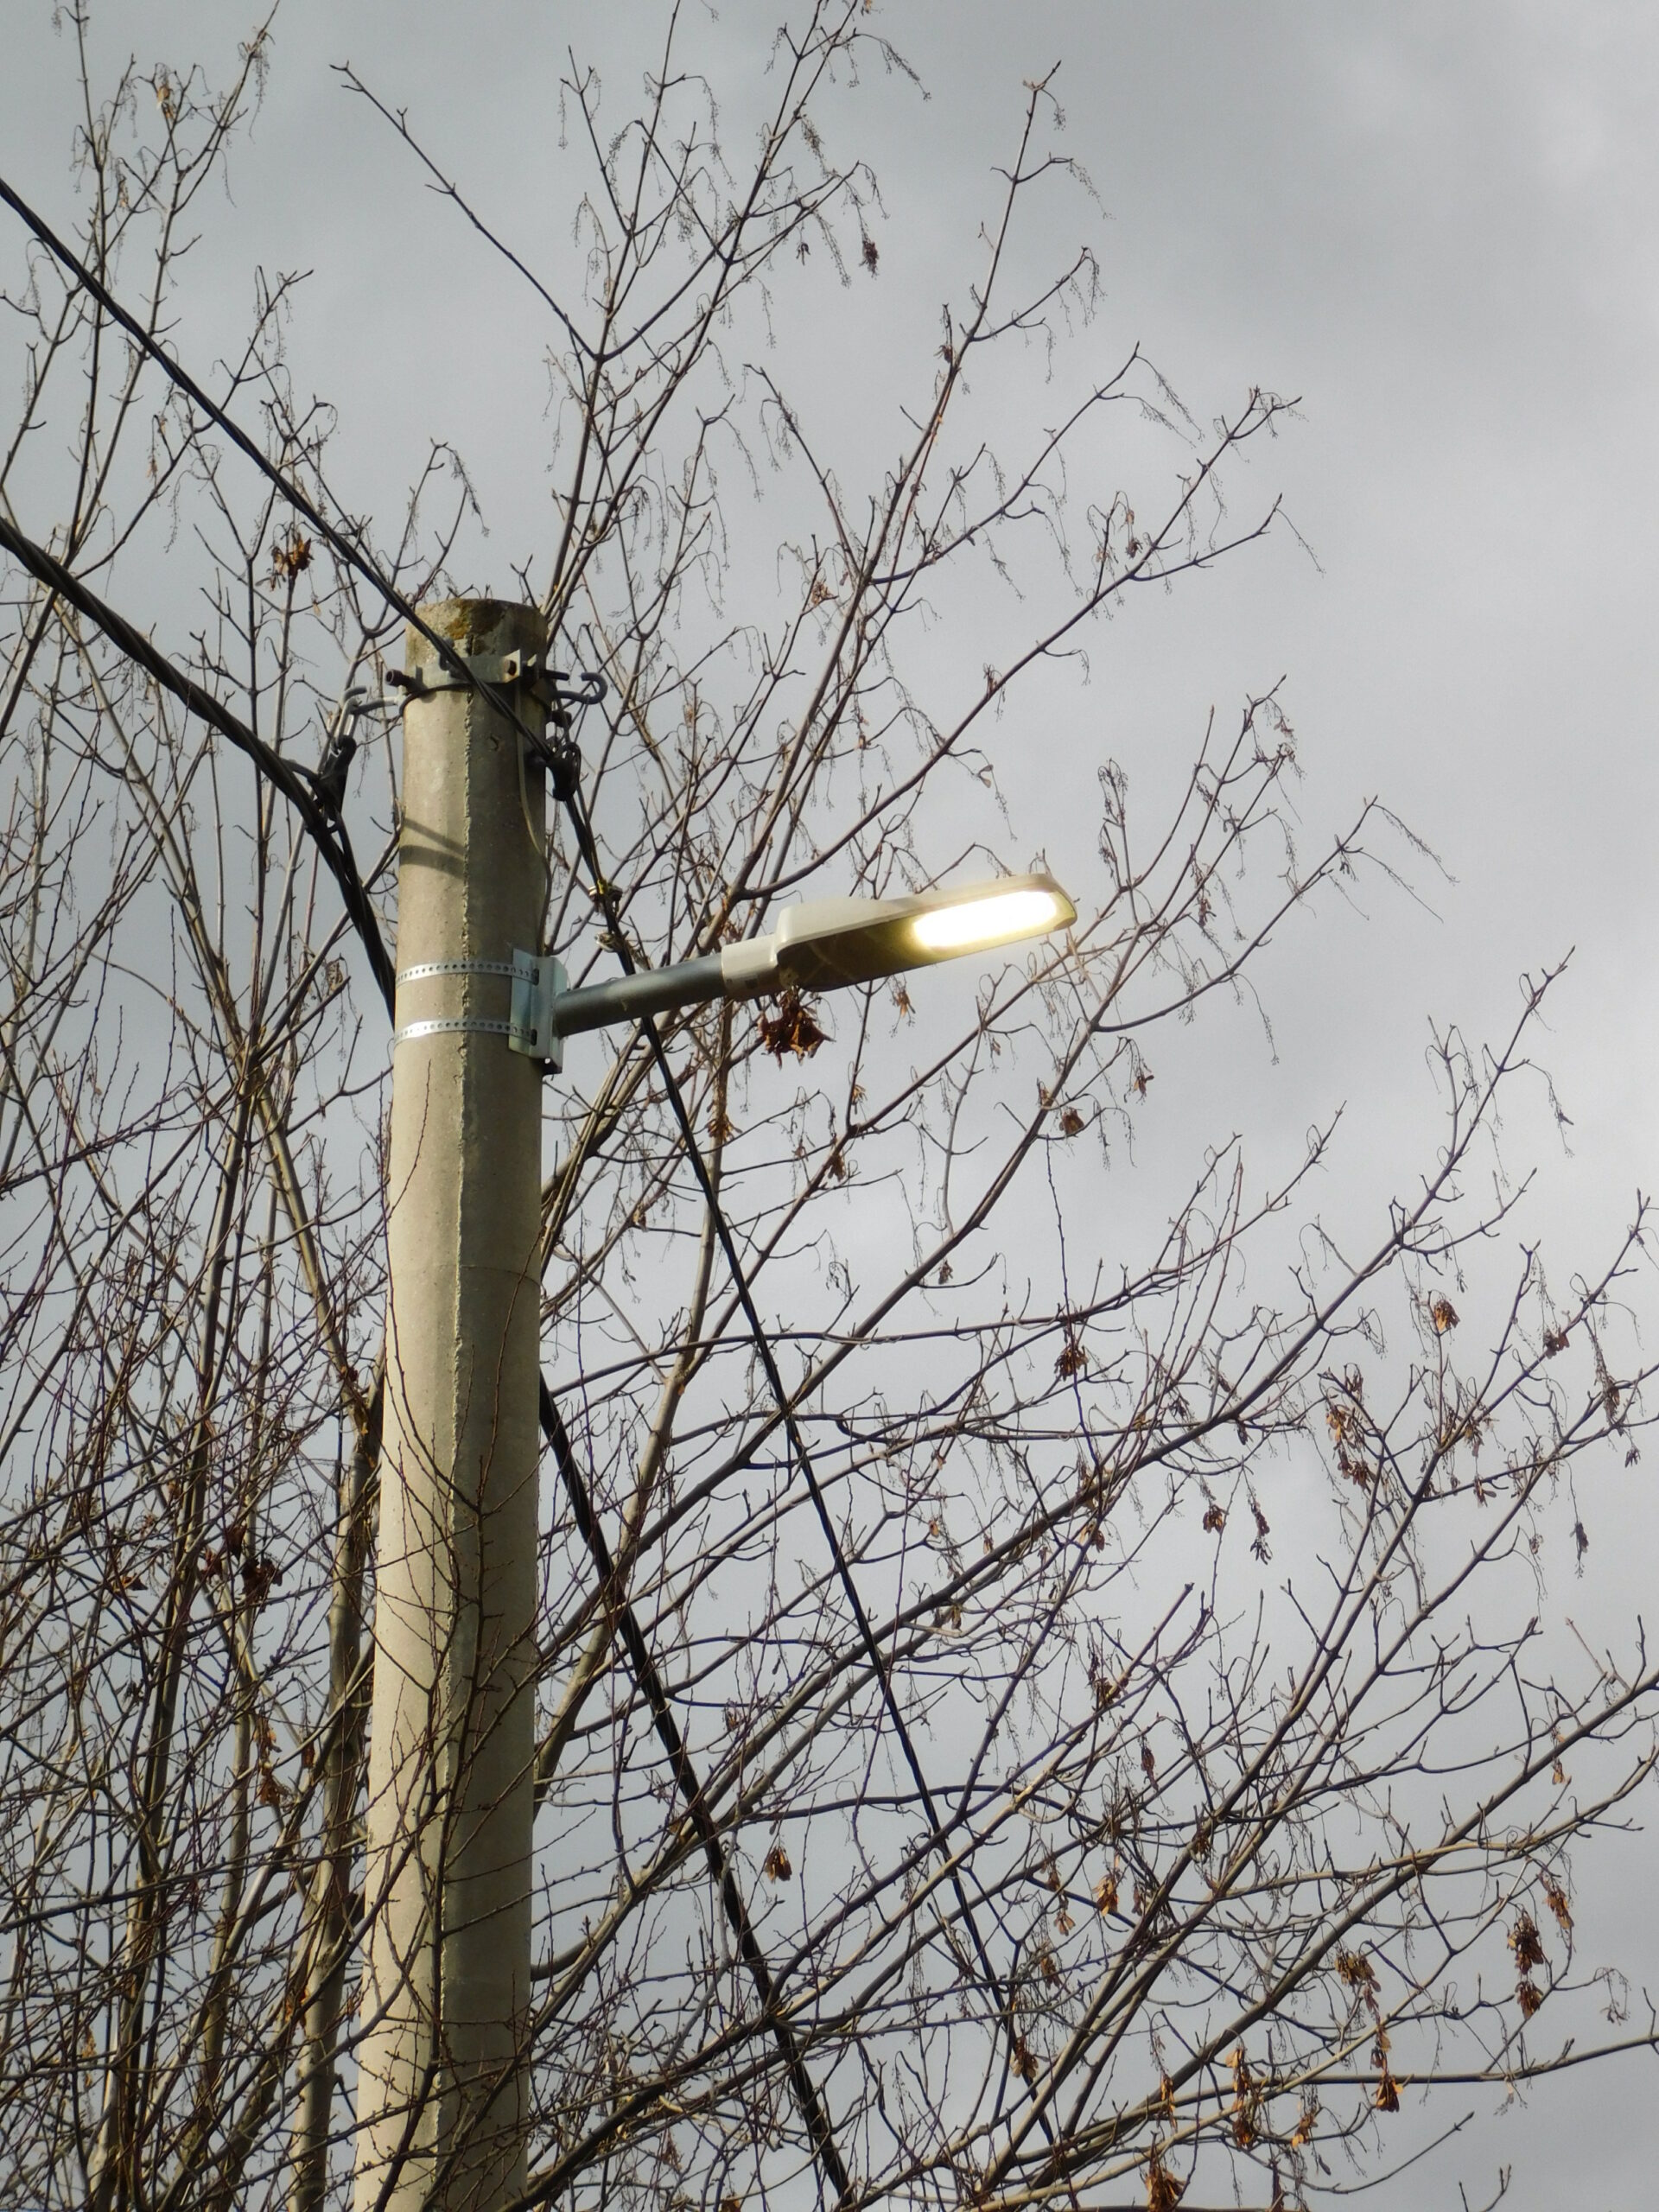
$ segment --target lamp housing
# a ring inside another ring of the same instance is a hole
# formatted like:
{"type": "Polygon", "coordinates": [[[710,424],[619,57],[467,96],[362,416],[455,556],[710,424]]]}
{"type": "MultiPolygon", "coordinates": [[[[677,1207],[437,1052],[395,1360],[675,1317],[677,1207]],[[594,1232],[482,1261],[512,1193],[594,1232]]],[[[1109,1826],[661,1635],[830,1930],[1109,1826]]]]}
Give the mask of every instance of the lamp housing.
{"type": "Polygon", "coordinates": [[[852,898],[809,902],[784,908],[771,934],[726,947],[720,955],[722,988],[727,995],[744,997],[790,987],[815,993],[869,982],[1052,932],[1074,922],[1077,910],[1064,890],[1046,873],[1033,873],[881,900],[852,898]]]}

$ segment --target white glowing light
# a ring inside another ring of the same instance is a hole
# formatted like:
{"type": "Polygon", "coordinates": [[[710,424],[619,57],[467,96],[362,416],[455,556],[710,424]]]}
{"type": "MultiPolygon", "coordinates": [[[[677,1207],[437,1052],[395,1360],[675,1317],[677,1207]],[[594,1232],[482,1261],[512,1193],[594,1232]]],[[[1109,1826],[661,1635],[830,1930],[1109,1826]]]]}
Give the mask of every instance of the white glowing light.
{"type": "Polygon", "coordinates": [[[912,938],[920,948],[935,952],[963,950],[992,946],[1039,935],[1054,927],[1061,918],[1060,904],[1052,893],[1042,889],[1026,888],[942,906],[919,915],[912,925],[912,938]]]}

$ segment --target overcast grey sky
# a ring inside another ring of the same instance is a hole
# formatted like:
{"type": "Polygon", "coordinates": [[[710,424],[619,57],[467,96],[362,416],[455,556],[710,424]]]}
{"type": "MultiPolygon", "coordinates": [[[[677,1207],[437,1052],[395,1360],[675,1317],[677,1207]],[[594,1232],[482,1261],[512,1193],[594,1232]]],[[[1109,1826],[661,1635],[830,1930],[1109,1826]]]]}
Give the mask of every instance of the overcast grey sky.
{"type": "MultiPolygon", "coordinates": [[[[1308,835],[1376,791],[1439,849],[1456,884],[1417,877],[1440,919],[1368,894],[1369,928],[1325,927],[1285,951],[1295,992],[1273,995],[1282,1062],[1257,1104],[1306,1122],[1308,1052],[1385,1141],[1420,1071],[1425,1015],[1490,1033],[1511,1014],[1516,975],[1578,948],[1552,1060],[1577,1133],[1555,1194],[1571,1218],[1623,1205],[1653,1156],[1644,1110],[1655,1065],[1642,988],[1659,947],[1640,833],[1653,808],[1655,366],[1659,350],[1659,160],[1652,131],[1659,26],[1637,4],[1118,4],[927,5],[882,0],[876,14],[924,80],[877,79],[845,124],[882,182],[881,278],[851,292],[823,360],[817,413],[884,451],[898,438],[898,378],[932,341],[938,302],[976,270],[976,229],[1018,123],[1023,80],[1059,63],[1068,149],[1090,172],[1109,219],[1056,194],[1065,243],[1097,230],[1106,297],[1090,338],[1103,361],[1138,340],[1204,420],[1257,383],[1302,397],[1303,421],[1232,486],[1239,506],[1279,490],[1319,568],[1288,537],[1116,627],[1094,687],[1101,724],[1077,737],[1123,755],[1185,746],[1202,716],[1279,677],[1304,747],[1308,835]]],[[[388,513],[432,435],[454,439],[480,486],[503,573],[545,535],[544,340],[524,301],[327,67],[348,56],[531,257],[568,251],[556,91],[568,39],[603,62],[620,111],[645,10],[519,3],[475,10],[458,41],[454,10],[413,0],[334,8],[293,0],[278,15],[270,94],[252,145],[233,164],[234,211],[207,210],[189,308],[192,358],[207,360],[245,325],[254,267],[311,270],[292,331],[296,377],[340,408],[340,489],[362,512],[388,513]]],[[[11,11],[24,29],[0,92],[8,160],[48,208],[68,211],[69,53],[44,1],[11,11]]],[[[223,64],[247,28],[237,9],[130,0],[93,16],[101,52],[223,64]]],[[[725,7],[697,34],[725,87],[760,77],[776,10],[756,3],[725,7]]]]}
{"type": "MultiPolygon", "coordinates": [[[[1542,1117],[1516,1137],[1543,1162],[1535,1221],[1567,1267],[1588,1259],[1659,1169],[1652,1128],[1659,912],[1652,876],[1659,448],[1659,12],[1634,0],[877,0],[874,17],[914,63],[928,97],[899,74],[870,84],[857,135],[882,184],[881,271],[824,342],[817,392],[836,435],[897,441],[889,373],[974,267],[974,231],[1020,119],[1022,81],[1059,64],[1069,147],[1099,192],[1104,300],[1093,334],[1103,359],[1141,340],[1202,419],[1260,385],[1301,396],[1302,420],[1234,486],[1242,501],[1280,492],[1313,559],[1289,534],[1115,626],[1096,654],[1094,726],[1065,740],[1151,764],[1279,677],[1304,750],[1308,837],[1376,791],[1437,848],[1453,881],[1417,875],[1427,906],[1370,887],[1360,913],[1288,931],[1266,970],[1278,1061],[1248,1022],[1226,1044],[1233,1118],[1294,1145],[1309,1122],[1348,1101],[1351,1187],[1373,1196],[1433,1130],[1422,1053],[1429,1017],[1494,1035],[1513,1019],[1518,975],[1577,950],[1554,1018],[1549,1060],[1573,1127],[1565,1154],[1542,1117]]],[[[339,490],[364,512],[393,501],[435,436],[454,439],[475,474],[502,565],[536,549],[547,517],[543,375],[525,304],[328,72],[348,56],[531,257],[565,241],[555,91],[567,41],[601,47],[622,102],[641,5],[289,0],[278,16],[269,98],[251,149],[234,163],[235,219],[212,212],[178,342],[198,369],[244,324],[255,265],[313,270],[292,333],[296,379],[340,408],[339,490]]],[[[1498,2161],[1515,2162],[1517,2208],[1647,2202],[1659,2141],[1646,2063],[1630,2061],[1482,2122],[1433,2164],[1373,2195],[1377,2206],[1484,2202],[1498,2161]]],[[[4,171],[50,215],[68,215],[72,57],[46,0],[9,0],[0,115],[4,171]]],[[[220,0],[127,0],[94,12],[99,52],[221,67],[253,13],[220,0]]],[[[1584,1910],[1584,1951],[1659,1968],[1650,1840],[1626,1846],[1584,1910]]],[[[732,0],[699,33],[722,70],[763,64],[777,0],[732,0]]],[[[1659,1540],[1659,1511],[1630,1530],[1599,1602],[1637,1604],[1659,1540]]],[[[1044,823],[1036,772],[1014,795],[1022,832],[1063,860],[1066,828],[1044,823]]],[[[1093,219],[1077,194],[1055,217],[1081,239],[1093,219]]]]}

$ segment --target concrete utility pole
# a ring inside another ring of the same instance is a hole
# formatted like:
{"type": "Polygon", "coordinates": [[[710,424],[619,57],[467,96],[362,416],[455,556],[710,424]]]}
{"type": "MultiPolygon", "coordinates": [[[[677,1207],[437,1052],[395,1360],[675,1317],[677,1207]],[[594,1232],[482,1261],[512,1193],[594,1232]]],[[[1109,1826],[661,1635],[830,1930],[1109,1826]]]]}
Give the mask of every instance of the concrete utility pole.
{"type": "MultiPolygon", "coordinates": [[[[388,1173],[390,1307],[377,1568],[365,1907],[371,1916],[360,2012],[356,2212],[493,2212],[524,2186],[529,2023],[537,1515],[541,1069],[507,1038],[514,951],[537,950],[544,893],[543,774],[508,721],[442,667],[431,645],[411,629],[399,880],[397,1024],[388,1173]]],[[[423,620],[531,712],[521,675],[544,640],[533,608],[456,599],[422,608],[423,620]]]]}

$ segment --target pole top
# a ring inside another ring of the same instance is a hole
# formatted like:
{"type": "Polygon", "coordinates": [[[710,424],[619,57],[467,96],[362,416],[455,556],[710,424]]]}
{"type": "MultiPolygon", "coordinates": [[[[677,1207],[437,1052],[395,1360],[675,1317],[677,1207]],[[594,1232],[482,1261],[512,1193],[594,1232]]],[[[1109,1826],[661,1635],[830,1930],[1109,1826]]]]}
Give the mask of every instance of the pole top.
{"type": "MultiPolygon", "coordinates": [[[[463,658],[542,653],[546,645],[546,625],[538,607],[486,598],[455,597],[423,604],[416,611],[425,626],[452,645],[463,658]]],[[[405,630],[405,666],[412,675],[441,669],[438,658],[429,640],[411,626],[405,630]]]]}

